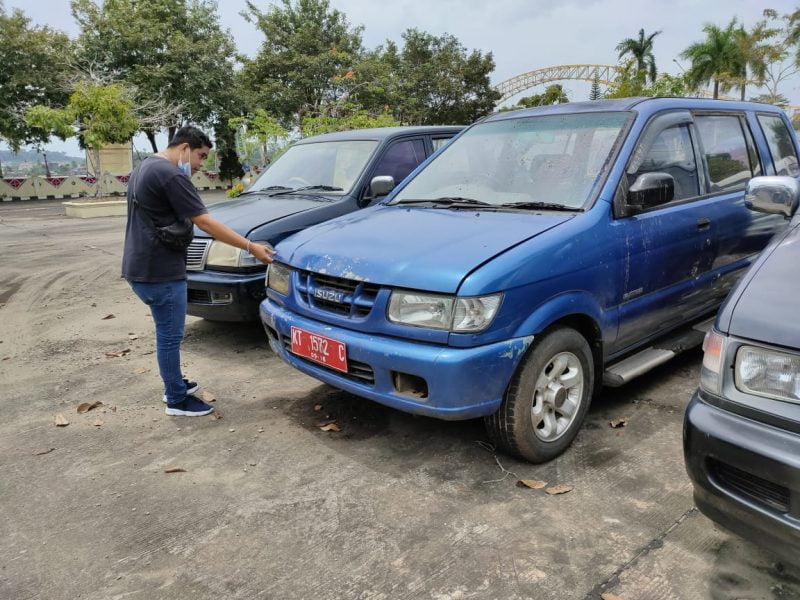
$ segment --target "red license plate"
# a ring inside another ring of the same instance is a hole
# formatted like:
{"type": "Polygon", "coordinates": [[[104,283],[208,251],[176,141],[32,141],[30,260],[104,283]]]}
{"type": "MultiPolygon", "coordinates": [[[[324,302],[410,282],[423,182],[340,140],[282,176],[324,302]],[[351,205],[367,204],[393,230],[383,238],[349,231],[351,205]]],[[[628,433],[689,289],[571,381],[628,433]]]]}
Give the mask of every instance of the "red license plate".
{"type": "Polygon", "coordinates": [[[293,353],[321,364],[345,373],[348,371],[346,356],[346,347],[345,343],[292,326],[291,331],[291,349],[293,353]]]}

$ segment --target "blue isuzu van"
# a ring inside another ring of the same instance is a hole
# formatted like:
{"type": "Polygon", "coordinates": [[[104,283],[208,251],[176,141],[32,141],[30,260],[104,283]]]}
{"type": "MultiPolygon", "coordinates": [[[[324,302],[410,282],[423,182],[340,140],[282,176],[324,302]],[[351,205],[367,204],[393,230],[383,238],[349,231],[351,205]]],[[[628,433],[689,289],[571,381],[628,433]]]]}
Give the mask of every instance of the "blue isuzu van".
{"type": "Polygon", "coordinates": [[[748,211],[743,199],[745,184],[757,175],[798,175],[797,147],[787,119],[780,109],[762,104],[691,99],[626,99],[550,106],[495,114],[473,125],[419,167],[380,204],[309,228],[283,241],[267,276],[267,296],[259,310],[273,350],[297,369],[341,389],[401,410],[444,419],[484,418],[491,438],[502,448],[537,463],[562,454],[578,432],[593,394],[603,385],[619,386],[698,343],[730,288],[775,232],[786,226],[782,216],[748,211]]]}

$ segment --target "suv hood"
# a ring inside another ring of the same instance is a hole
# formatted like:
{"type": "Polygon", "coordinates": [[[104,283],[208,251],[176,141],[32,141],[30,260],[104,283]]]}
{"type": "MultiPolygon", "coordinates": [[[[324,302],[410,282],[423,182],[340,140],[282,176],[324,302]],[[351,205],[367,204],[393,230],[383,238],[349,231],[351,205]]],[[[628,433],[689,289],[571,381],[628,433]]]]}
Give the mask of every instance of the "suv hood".
{"type": "Polygon", "coordinates": [[[797,263],[800,258],[800,223],[774,241],[758,259],[727,303],[730,308],[730,321],[727,331],[732,335],[797,349],[800,338],[800,321],[798,321],[797,287],[797,263]]]}
{"type": "MultiPolygon", "coordinates": [[[[252,195],[208,207],[209,214],[245,237],[252,230],[264,224],[292,215],[330,204],[331,199],[326,197],[317,198],[303,195],[294,195],[271,197],[264,195],[252,195]]],[[[195,235],[207,238],[207,234],[195,227],[195,235]]]]}
{"type": "Polygon", "coordinates": [[[398,206],[376,206],[325,222],[295,234],[277,246],[278,259],[294,267],[328,275],[414,289],[455,294],[464,277],[477,267],[508,249],[572,218],[573,214],[540,214],[528,212],[505,212],[402,207],[398,206]]]}

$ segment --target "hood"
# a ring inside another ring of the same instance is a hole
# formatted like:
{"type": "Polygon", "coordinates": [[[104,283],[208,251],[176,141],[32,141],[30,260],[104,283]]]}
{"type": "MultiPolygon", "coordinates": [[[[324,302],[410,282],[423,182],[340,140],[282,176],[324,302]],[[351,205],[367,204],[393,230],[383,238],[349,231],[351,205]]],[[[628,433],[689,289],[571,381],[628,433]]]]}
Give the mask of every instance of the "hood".
{"type": "Polygon", "coordinates": [[[745,278],[745,284],[741,289],[738,300],[731,298],[735,303],[732,309],[728,331],[732,335],[798,349],[800,342],[800,322],[798,318],[798,262],[800,258],[800,226],[795,226],[762,255],[745,278]]]}
{"type": "Polygon", "coordinates": [[[480,265],[510,248],[572,218],[572,214],[551,213],[507,212],[376,206],[325,222],[298,233],[278,245],[278,259],[298,268],[334,276],[408,288],[448,293],[454,293],[465,276],[480,265]]]}
{"type": "MultiPolygon", "coordinates": [[[[249,231],[261,225],[292,215],[324,206],[330,205],[330,199],[326,198],[316,199],[312,197],[295,195],[272,197],[265,195],[248,196],[221,203],[208,207],[209,214],[245,237],[249,231]]],[[[195,227],[195,234],[204,237],[208,235],[195,227]]]]}

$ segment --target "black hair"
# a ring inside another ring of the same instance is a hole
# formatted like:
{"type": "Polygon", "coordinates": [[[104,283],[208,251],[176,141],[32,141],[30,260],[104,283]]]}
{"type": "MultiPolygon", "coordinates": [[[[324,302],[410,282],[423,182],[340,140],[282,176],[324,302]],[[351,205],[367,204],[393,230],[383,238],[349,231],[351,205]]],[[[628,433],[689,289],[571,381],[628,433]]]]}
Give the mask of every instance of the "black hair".
{"type": "Polygon", "coordinates": [[[179,128],[168,143],[168,148],[187,143],[192,150],[203,147],[213,148],[213,144],[208,137],[203,131],[196,127],[190,125],[179,128]]]}

